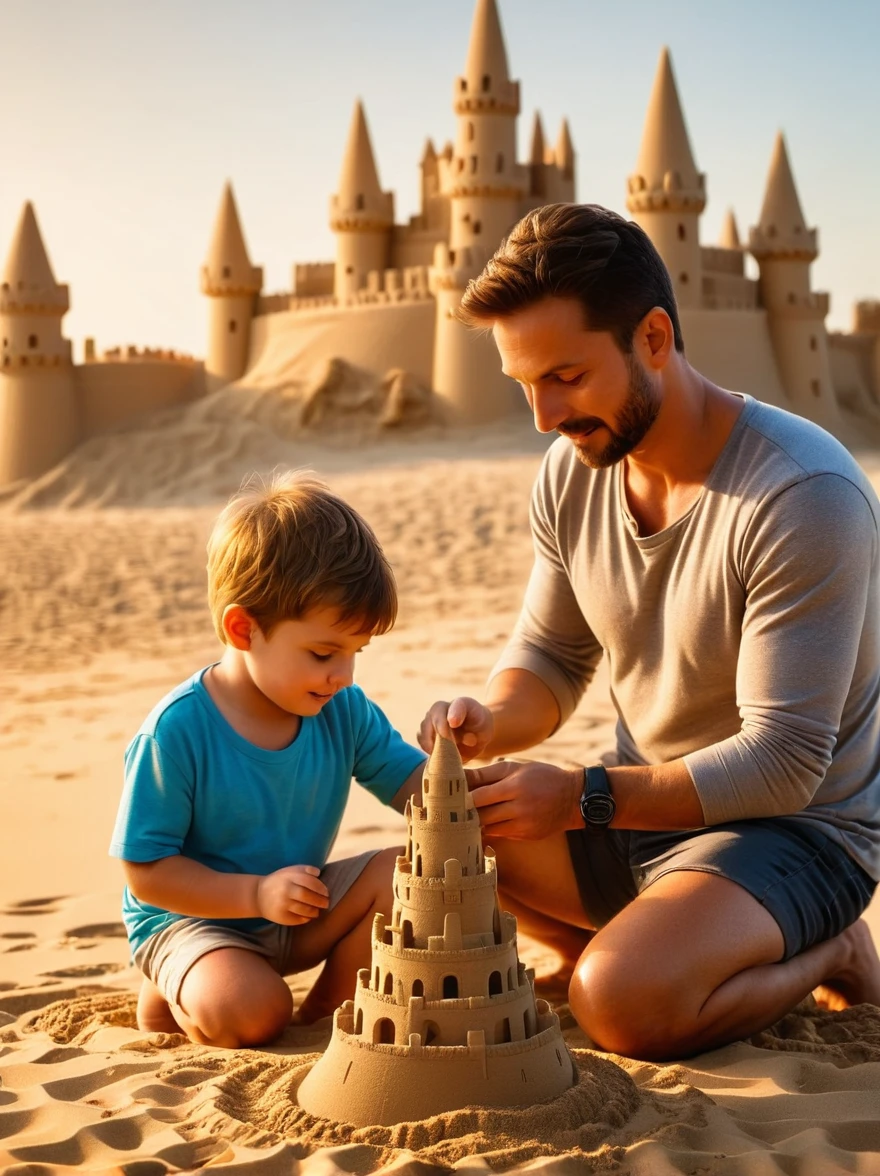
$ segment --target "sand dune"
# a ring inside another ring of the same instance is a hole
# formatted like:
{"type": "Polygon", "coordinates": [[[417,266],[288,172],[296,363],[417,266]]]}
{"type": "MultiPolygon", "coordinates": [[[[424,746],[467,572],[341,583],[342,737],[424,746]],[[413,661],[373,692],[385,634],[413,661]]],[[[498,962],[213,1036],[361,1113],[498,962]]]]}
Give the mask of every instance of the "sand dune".
{"type": "MultiPolygon", "coordinates": [[[[805,1004],[754,1040],[662,1067],[593,1051],[564,1005],[557,1005],[582,1081],[552,1106],[493,1113],[471,1109],[396,1128],[357,1129],[312,1119],[294,1105],[295,1086],[329,1037],[329,1024],[292,1028],[270,1049],[229,1052],[193,1046],[180,1037],[138,1032],[133,1017],[137,985],[119,920],[119,867],[105,855],[118,794],[121,751],[151,704],[169,687],[217,653],[204,602],[204,541],[217,504],[234,489],[265,435],[247,432],[234,454],[205,443],[204,459],[142,453],[163,430],[118,436],[101,459],[118,463],[120,480],[99,505],[100,466],[71,465],[36,496],[9,501],[0,513],[2,714],[0,724],[0,1170],[37,1176],[78,1171],[148,1176],[225,1165],[235,1172],[312,1174],[507,1170],[596,1172],[824,1175],[839,1172],[880,1173],[880,1010],[867,1006],[832,1014],[805,1004]]],[[[401,623],[363,655],[358,678],[410,738],[430,701],[457,692],[477,692],[513,621],[531,560],[526,505],[540,450],[531,436],[514,430],[483,443],[466,436],[453,448],[439,426],[437,433],[377,443],[356,452],[315,443],[301,452],[374,523],[399,574],[401,623]]],[[[534,754],[559,763],[590,758],[610,743],[614,717],[602,672],[570,723],[534,754]]],[[[356,789],[336,848],[341,855],[400,841],[402,820],[356,789]]],[[[261,470],[302,451],[271,429],[279,449],[259,450],[261,470]]],[[[554,970],[553,956],[524,939],[522,955],[543,977],[554,970]]],[[[306,975],[291,982],[300,998],[310,982],[306,975]]],[[[880,934],[880,908],[870,918],[880,934]]]]}

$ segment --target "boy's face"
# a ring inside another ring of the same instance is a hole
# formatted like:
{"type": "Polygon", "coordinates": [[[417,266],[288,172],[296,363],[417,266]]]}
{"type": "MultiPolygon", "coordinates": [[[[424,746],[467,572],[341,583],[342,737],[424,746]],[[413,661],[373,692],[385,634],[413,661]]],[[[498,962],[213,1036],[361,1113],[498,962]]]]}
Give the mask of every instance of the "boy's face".
{"type": "Polygon", "coordinates": [[[285,620],[278,623],[266,638],[256,625],[245,658],[252,680],[264,696],[285,712],[305,717],[317,714],[335,693],[352,684],[355,657],[369,642],[371,634],[360,629],[357,622],[341,625],[336,609],[314,609],[299,620],[285,620]]]}

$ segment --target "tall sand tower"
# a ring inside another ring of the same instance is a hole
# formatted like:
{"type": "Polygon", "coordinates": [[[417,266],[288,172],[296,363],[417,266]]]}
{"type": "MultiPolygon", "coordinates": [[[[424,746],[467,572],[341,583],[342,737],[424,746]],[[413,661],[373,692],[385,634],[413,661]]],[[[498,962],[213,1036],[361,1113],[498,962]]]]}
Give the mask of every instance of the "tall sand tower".
{"type": "Polygon", "coordinates": [[[61,320],[69,308],[69,288],[56,282],[32,206],[29,201],[22,209],[0,282],[0,441],[0,485],[40,475],[68,453],[79,440],[80,428],[70,342],[61,335],[61,320]]]}
{"type": "Polygon", "coordinates": [[[702,304],[702,265],[699,240],[699,218],[706,204],[705,176],[698,172],[691,148],[668,49],[663,47],[650,99],[636,170],[628,179],[627,207],[636,221],[647,233],[668,268],[679,308],[699,308],[702,304]]]}
{"type": "Polygon", "coordinates": [[[205,263],[201,269],[201,290],[209,299],[209,336],[205,366],[206,388],[209,392],[241,377],[246,369],[250,344],[250,335],[257,297],[262,287],[263,269],[251,265],[231,185],[228,181],[224,187],[205,263]]]}
{"type": "Polygon", "coordinates": [[[366,1126],[417,1120],[468,1105],[507,1107],[541,1102],[559,1096],[577,1082],[575,1067],[562,1038],[559,1021],[546,1002],[534,997],[533,974],[518,960],[515,917],[499,910],[494,856],[483,849],[479,821],[455,744],[438,737],[424,774],[422,804],[407,806],[408,835],[405,855],[396,860],[392,921],[378,914],[374,921],[371,969],[360,971],[355,996],[335,1012],[332,1042],[298,1089],[299,1105],[315,1116],[366,1126]]]}
{"type": "Polygon", "coordinates": [[[477,275],[519,217],[529,172],[516,161],[516,123],[520,108],[519,83],[510,79],[506,50],[495,0],[477,0],[465,69],[454,85],[453,108],[457,118],[457,134],[452,158],[442,160],[441,184],[450,201],[450,243],[436,246],[431,281],[438,309],[432,382],[435,392],[445,399],[460,422],[480,422],[508,415],[517,398],[514,384],[501,373],[495,346],[485,336],[472,333],[453,317],[468,281],[477,275]]]}
{"type": "Polygon", "coordinates": [[[839,423],[839,411],[833,390],[827,336],[824,323],[830,301],[827,293],[811,292],[810,266],[819,254],[817,230],[808,228],[800,205],[783,134],[776,137],[759,224],[750,231],[749,250],[759,263],[761,300],[767,312],[769,327],[782,384],[793,410],[833,430],[839,423]]]}
{"type": "Polygon", "coordinates": [[[334,292],[338,300],[354,294],[366,284],[367,275],[372,271],[382,272],[389,268],[391,233],[394,221],[394,193],[382,191],[362,102],[358,100],[355,104],[337,190],[330,200],[330,227],[336,235],[337,250],[334,283],[334,292]]]}

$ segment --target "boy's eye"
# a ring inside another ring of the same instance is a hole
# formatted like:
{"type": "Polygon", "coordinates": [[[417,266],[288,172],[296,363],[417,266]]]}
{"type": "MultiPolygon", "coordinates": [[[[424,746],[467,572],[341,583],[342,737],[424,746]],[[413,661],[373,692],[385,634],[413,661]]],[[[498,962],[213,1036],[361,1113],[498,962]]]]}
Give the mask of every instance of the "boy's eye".
{"type": "Polygon", "coordinates": [[[311,651],[313,657],[317,660],[321,662],[325,662],[331,659],[332,654],[320,654],[314,651],[311,651]]]}

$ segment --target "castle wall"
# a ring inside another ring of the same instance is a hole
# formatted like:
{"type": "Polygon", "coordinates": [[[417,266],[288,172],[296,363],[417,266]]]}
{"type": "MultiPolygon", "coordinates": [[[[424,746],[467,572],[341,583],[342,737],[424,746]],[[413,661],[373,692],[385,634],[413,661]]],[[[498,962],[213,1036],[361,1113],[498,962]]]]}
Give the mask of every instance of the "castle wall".
{"type": "Polygon", "coordinates": [[[765,310],[746,311],[694,309],[681,309],[680,316],[687,358],[696,369],[721,386],[733,391],[743,392],[780,407],[792,408],[783,389],[777,367],[765,310]]]}
{"type": "Polygon", "coordinates": [[[484,333],[470,330],[451,316],[460,304],[462,290],[442,287],[436,290],[437,308],[436,336],[433,379],[433,388],[447,402],[453,419],[460,423],[478,424],[493,420],[509,418],[524,408],[522,394],[517,384],[503,374],[493,339],[484,333]]]}
{"type": "Polygon", "coordinates": [[[298,297],[321,297],[333,295],[336,266],[336,262],[319,262],[315,263],[294,264],[293,271],[294,294],[298,297]]]}
{"type": "Polygon", "coordinates": [[[17,367],[12,374],[0,374],[0,486],[42,474],[66,456],[82,437],[72,366],[68,363],[46,364],[38,369],[17,367]]]}
{"type": "Polygon", "coordinates": [[[396,225],[392,232],[390,265],[397,270],[417,266],[426,267],[432,264],[435,246],[439,242],[445,241],[448,235],[448,215],[442,227],[430,229],[396,225]]]}
{"type": "Polygon", "coordinates": [[[256,295],[247,293],[236,295],[229,294],[209,298],[208,317],[208,345],[205,366],[207,391],[211,391],[239,378],[247,367],[252,319],[256,303],[256,295]]]}
{"type": "Polygon", "coordinates": [[[203,364],[191,361],[151,359],[145,360],[104,360],[77,366],[74,370],[74,376],[83,436],[87,437],[113,428],[149,412],[194,400],[205,393],[205,376],[203,364]]]}
{"type": "Polygon", "coordinates": [[[307,377],[321,363],[333,357],[341,357],[351,364],[382,374],[392,368],[403,368],[427,388],[431,387],[434,341],[434,300],[428,296],[418,299],[344,306],[324,305],[256,317],[252,325],[249,375],[268,380],[307,377]]]}
{"type": "Polygon", "coordinates": [[[841,333],[833,333],[828,336],[829,359],[832,381],[837,399],[842,405],[855,413],[875,417],[880,413],[880,337],[867,334],[846,335],[841,333]]]}

